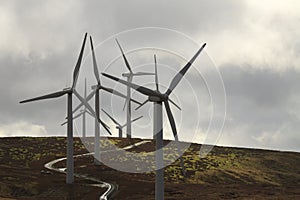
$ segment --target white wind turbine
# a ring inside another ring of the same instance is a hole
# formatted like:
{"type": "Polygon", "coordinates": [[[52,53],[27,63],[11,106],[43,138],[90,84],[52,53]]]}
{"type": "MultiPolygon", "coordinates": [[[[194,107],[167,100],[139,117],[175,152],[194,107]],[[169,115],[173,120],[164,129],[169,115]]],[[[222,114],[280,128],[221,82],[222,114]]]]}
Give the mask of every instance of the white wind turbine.
{"type": "MultiPolygon", "coordinates": [[[[158,75],[157,64],[156,55],[154,55],[155,76],[155,81],[156,91],[159,92],[159,86],[158,75]]],[[[181,108],[170,98],[169,97],[169,101],[176,107],[181,111],[181,108]]],[[[136,110],[140,109],[140,108],[148,102],[149,102],[149,99],[146,99],[142,104],[135,109],[136,110]]],[[[153,139],[155,139],[155,137],[157,136],[153,135],[153,139]]],[[[155,101],[153,104],[154,106],[155,101]]],[[[155,127],[155,122],[154,125],[155,127]]]]}
{"type": "MultiPolygon", "coordinates": [[[[116,40],[117,44],[122,54],[123,59],[127,68],[130,71],[127,73],[123,73],[122,76],[126,78],[127,78],[127,82],[132,83],[133,77],[135,76],[154,75],[155,75],[154,73],[144,72],[139,72],[135,73],[133,72],[127,59],[122,48],[117,39],[116,40]]],[[[127,123],[127,130],[126,132],[127,138],[131,138],[132,137],[131,130],[131,109],[131,102],[129,101],[131,98],[131,88],[129,87],[127,87],[127,97],[124,106],[123,110],[125,109],[126,103],[127,105],[126,115],[127,123]]]]}
{"type": "MultiPolygon", "coordinates": [[[[100,80],[98,67],[94,49],[92,37],[90,35],[90,42],[92,54],[93,64],[94,74],[97,81],[96,85],[92,86],[92,92],[87,96],[85,100],[84,99],[85,105],[94,95],[95,97],[95,116],[96,114],[95,123],[95,127],[94,148],[95,152],[94,159],[94,163],[97,165],[101,164],[100,159],[100,127],[98,121],[96,120],[100,118],[100,90],[102,90],[112,94],[126,99],[127,97],[118,91],[111,88],[105,87],[102,85],[100,80]]],[[[74,110],[73,112],[75,112],[83,106],[84,104],[82,101],[74,110]]],[[[133,102],[140,105],[140,103],[139,102],[135,100],[130,98],[130,103],[131,101],[133,102]]],[[[103,126],[108,132],[111,135],[110,131],[107,128],[109,127],[103,126]]]]}
{"type": "MultiPolygon", "coordinates": [[[[110,115],[103,109],[101,109],[115,124],[116,125],[116,129],[118,129],[119,133],[119,138],[122,138],[123,130],[124,127],[127,126],[127,123],[126,123],[122,125],[110,115]]],[[[132,120],[131,119],[131,123],[132,123],[138,120],[144,116],[141,116],[139,117],[132,120]]]]}
{"type": "MultiPolygon", "coordinates": [[[[22,101],[19,103],[24,103],[41,100],[48,99],[57,98],[67,94],[68,99],[67,102],[67,115],[68,113],[67,122],[68,126],[67,127],[67,172],[66,183],[71,185],[74,181],[74,169],[73,148],[73,124],[72,103],[72,98],[73,94],[82,102],[83,102],[86,107],[93,113],[93,111],[91,107],[83,101],[83,98],[79,95],[75,89],[78,77],[81,64],[87,35],[87,32],[84,37],[83,43],[81,49],[73,74],[73,80],[72,87],[70,88],[66,88],[61,91],[56,92],[38,97],[22,101]]],[[[99,120],[100,123],[105,125],[100,119],[99,120]]]]}
{"type": "MultiPolygon", "coordinates": [[[[156,135],[156,173],[155,196],[155,200],[164,200],[164,182],[163,149],[163,135],[162,104],[164,104],[174,137],[177,144],[179,143],[178,138],[176,126],[174,118],[170,108],[169,101],[169,96],[181,80],[187,71],[206,45],[206,42],[202,46],[193,57],[177,74],[173,79],[167,91],[163,93],[132,83],[125,81],[105,73],[102,73],[104,76],[128,86],[143,94],[147,96],[149,101],[154,102],[154,135],[156,135]]],[[[180,157],[182,164],[182,157],[180,157]]],[[[178,150],[180,152],[179,147],[178,150]]]]}

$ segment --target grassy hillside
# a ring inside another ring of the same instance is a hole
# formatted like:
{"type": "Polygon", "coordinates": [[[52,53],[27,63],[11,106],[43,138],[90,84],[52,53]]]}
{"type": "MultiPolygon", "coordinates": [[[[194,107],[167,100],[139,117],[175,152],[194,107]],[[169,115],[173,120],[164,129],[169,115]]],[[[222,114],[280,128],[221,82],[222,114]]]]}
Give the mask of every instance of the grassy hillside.
{"type": "MultiPolygon", "coordinates": [[[[300,153],[271,151],[264,150],[222,147],[216,147],[204,158],[199,157],[200,145],[192,144],[183,155],[185,166],[187,172],[185,177],[182,176],[180,164],[178,160],[165,169],[165,193],[166,199],[267,199],[300,199],[300,153]]],[[[65,156],[66,139],[61,137],[45,138],[0,138],[0,197],[16,199],[65,199],[95,199],[104,189],[92,187],[88,182],[76,179],[76,184],[69,186],[65,185],[65,175],[56,173],[50,174],[41,174],[44,163],[65,156]]],[[[119,190],[114,199],[154,199],[154,188],[155,174],[151,172],[141,174],[120,172],[105,166],[93,166],[93,157],[75,158],[75,172],[96,177],[105,181],[115,183],[119,186],[119,190]]],[[[154,141],[129,150],[146,156],[139,157],[150,167],[154,163],[146,157],[154,150],[154,141]]],[[[113,159],[117,162],[121,161],[125,165],[129,163],[134,166],[134,159],[111,152],[102,154],[104,159],[113,159]]],[[[102,145],[109,150],[111,143],[123,147],[142,140],[138,139],[131,140],[111,138],[110,142],[102,145]]],[[[88,152],[77,137],[74,143],[76,154],[88,152]]],[[[174,159],[176,154],[169,154],[166,148],[165,155],[165,160],[174,159]]],[[[64,162],[57,164],[64,166],[64,162]]],[[[175,147],[169,151],[174,152],[175,147]]],[[[92,139],[89,144],[93,145],[92,139]]]]}

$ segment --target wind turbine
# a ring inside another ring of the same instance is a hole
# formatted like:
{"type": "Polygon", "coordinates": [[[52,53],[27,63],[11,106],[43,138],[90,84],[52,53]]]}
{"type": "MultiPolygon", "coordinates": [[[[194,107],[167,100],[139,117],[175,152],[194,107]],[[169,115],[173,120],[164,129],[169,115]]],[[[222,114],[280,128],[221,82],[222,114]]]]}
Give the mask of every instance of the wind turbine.
{"type": "MultiPolygon", "coordinates": [[[[156,55],[154,55],[155,76],[155,81],[156,91],[159,92],[159,86],[158,75],[157,64],[156,55]]],[[[169,101],[177,108],[181,111],[181,109],[169,96],[169,101]]],[[[146,99],[142,104],[135,109],[136,110],[140,109],[142,107],[148,102],[149,102],[149,99],[146,99]]],[[[153,139],[155,139],[155,137],[157,136],[153,135],[153,139]]],[[[153,125],[154,128],[155,124],[155,122],[153,125]]],[[[154,107],[154,102],[153,105],[154,107]]]]}
{"type": "MultiPolygon", "coordinates": [[[[133,77],[136,76],[153,75],[155,74],[153,73],[143,72],[139,72],[135,73],[133,72],[127,59],[122,48],[117,39],[116,40],[117,44],[122,54],[122,56],[126,66],[129,71],[128,73],[123,73],[122,76],[126,78],[127,78],[127,82],[132,83],[133,77]]],[[[131,102],[129,101],[131,97],[131,88],[127,86],[127,97],[124,106],[123,111],[127,103],[127,110],[126,114],[127,120],[127,130],[126,132],[127,138],[131,138],[132,137],[131,132],[131,102]]]]}
{"type": "MultiPolygon", "coordinates": [[[[100,80],[98,67],[94,49],[92,37],[90,35],[90,42],[92,54],[93,64],[93,69],[95,77],[97,81],[97,85],[92,86],[92,90],[94,90],[87,96],[88,97],[84,100],[86,104],[95,94],[95,116],[96,114],[95,123],[95,128],[94,147],[95,153],[94,158],[95,156],[94,163],[97,165],[101,164],[100,159],[100,127],[98,122],[97,124],[97,119],[101,118],[100,117],[100,111],[99,113],[100,105],[100,90],[102,90],[126,99],[127,97],[118,91],[111,88],[105,87],[102,85],[100,80]]],[[[82,101],[74,110],[73,112],[75,112],[85,104],[82,101]]],[[[140,105],[140,103],[139,102],[135,100],[130,98],[130,101],[140,105]]],[[[112,134],[109,131],[110,135],[112,134]]]]}
{"type": "MultiPolygon", "coordinates": [[[[122,131],[125,126],[127,126],[127,123],[126,123],[122,125],[118,122],[110,115],[103,109],[101,109],[115,124],[116,125],[116,129],[118,129],[119,133],[119,138],[122,138],[122,131]]],[[[140,116],[140,117],[134,119],[130,122],[132,123],[138,120],[144,116],[140,116]]]]}
{"type": "Polygon", "coordinates": [[[125,81],[105,73],[101,73],[105,76],[113,80],[121,83],[128,86],[145,95],[148,96],[149,101],[154,102],[154,133],[156,136],[156,169],[155,200],[164,200],[164,180],[163,157],[163,134],[162,105],[164,104],[174,137],[177,144],[179,143],[178,138],[176,126],[174,118],[170,108],[169,101],[169,96],[179,83],[187,71],[206,45],[205,42],[200,49],[196,53],[192,58],[177,74],[172,80],[168,89],[165,93],[163,93],[132,83],[125,81]]]}
{"type": "MultiPolygon", "coordinates": [[[[68,112],[67,122],[68,126],[67,127],[67,172],[66,183],[71,185],[74,181],[74,169],[73,148],[73,124],[72,103],[72,99],[73,93],[81,101],[83,100],[81,96],[77,93],[75,89],[78,77],[81,64],[84,51],[85,42],[86,42],[87,33],[85,33],[85,34],[79,57],[75,66],[75,68],[73,72],[73,82],[71,87],[70,88],[66,88],[61,91],[56,92],[38,97],[22,101],[19,103],[24,103],[41,100],[48,99],[56,98],[60,97],[64,95],[67,95],[67,114],[68,112]]],[[[84,103],[87,107],[88,109],[92,109],[89,105],[84,103]]],[[[100,119],[100,123],[106,126],[101,120],[100,119]]]]}

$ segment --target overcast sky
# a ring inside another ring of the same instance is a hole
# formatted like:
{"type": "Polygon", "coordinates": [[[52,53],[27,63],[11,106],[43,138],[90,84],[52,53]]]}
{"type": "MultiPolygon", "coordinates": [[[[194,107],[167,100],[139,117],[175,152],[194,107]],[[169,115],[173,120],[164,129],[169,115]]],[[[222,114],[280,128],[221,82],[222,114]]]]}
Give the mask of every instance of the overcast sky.
{"type": "MultiPolygon", "coordinates": [[[[207,49],[200,57],[197,65],[175,91],[173,97],[183,108],[182,113],[172,107],[180,128],[179,138],[186,140],[193,137],[196,142],[203,142],[210,132],[213,141],[220,145],[300,151],[300,55],[300,2],[296,0],[243,0],[239,1],[227,0],[222,1],[214,0],[173,1],[169,0],[103,1],[73,1],[65,0],[23,1],[12,0],[0,2],[0,92],[1,98],[0,111],[0,137],[23,135],[34,136],[65,135],[65,128],[59,126],[66,114],[66,98],[20,105],[18,101],[63,89],[71,84],[72,73],[79,51],[84,33],[87,32],[93,36],[95,44],[98,48],[96,53],[100,68],[118,76],[127,71],[120,57],[111,67],[107,64],[117,56],[119,52],[113,40],[115,35],[123,31],[146,27],[162,27],[161,35],[148,29],[144,32],[134,31],[122,33],[118,37],[126,52],[133,51],[127,56],[135,69],[150,71],[154,69],[150,65],[153,54],[157,52],[160,65],[160,81],[163,87],[167,87],[173,75],[184,63],[184,59],[189,59],[203,43],[207,42],[207,49]],[[226,118],[222,133],[218,134],[224,118],[224,97],[216,71],[205,70],[213,63],[217,66],[224,82],[226,93],[226,118]],[[133,50],[149,46],[168,49],[178,55],[172,55],[156,50],[133,50]],[[203,80],[198,83],[194,79],[201,76],[207,79],[209,89],[219,88],[210,96],[203,80]],[[190,98],[187,87],[198,93],[190,98]],[[208,127],[213,113],[215,123],[208,127]],[[170,34],[169,28],[176,31],[170,34]],[[202,74],[197,76],[197,71],[202,74]]],[[[151,104],[133,115],[144,115],[143,119],[135,125],[135,132],[137,137],[151,136],[151,104]],[[142,130],[148,134],[137,133],[142,130]]],[[[84,61],[78,85],[78,91],[82,92],[84,76],[88,78],[89,92],[91,84],[96,84],[91,69],[89,44],[87,42],[84,61]]],[[[125,117],[122,108],[123,100],[112,99],[110,95],[102,94],[101,105],[107,110],[112,111],[111,105],[115,105],[113,110],[115,117],[124,123],[125,117]]],[[[125,92],[125,88],[102,77],[104,83],[125,92]]],[[[137,79],[133,81],[153,87],[151,78],[137,79]]],[[[140,100],[145,100],[143,96],[134,93],[133,96],[140,100]]],[[[77,120],[76,127],[80,130],[81,122],[77,120]]],[[[93,126],[91,118],[88,123],[91,130],[93,126]]],[[[108,118],[103,117],[104,121],[112,125],[108,118]]],[[[169,128],[165,127],[168,139],[169,128]]],[[[114,133],[114,126],[110,126],[114,133]]]]}

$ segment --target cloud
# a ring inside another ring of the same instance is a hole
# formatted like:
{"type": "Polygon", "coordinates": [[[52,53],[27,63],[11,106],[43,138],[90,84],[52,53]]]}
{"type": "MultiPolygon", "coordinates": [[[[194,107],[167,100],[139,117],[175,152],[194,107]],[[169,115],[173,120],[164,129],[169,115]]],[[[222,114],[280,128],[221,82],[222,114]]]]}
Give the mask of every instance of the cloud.
{"type": "Polygon", "coordinates": [[[44,126],[40,125],[32,124],[22,121],[18,122],[16,122],[16,123],[0,125],[0,137],[7,137],[26,136],[35,136],[47,135],[47,132],[44,126]]]}
{"type": "Polygon", "coordinates": [[[214,32],[205,32],[197,37],[198,40],[203,39],[208,42],[208,50],[219,66],[226,64],[230,64],[234,63],[239,65],[248,64],[259,67],[269,68],[273,70],[283,70],[288,67],[291,68],[295,68],[299,70],[300,62],[298,54],[299,50],[299,40],[297,39],[300,34],[300,29],[298,28],[300,24],[300,17],[298,11],[300,8],[300,2],[292,0],[288,1],[266,1],[249,0],[244,2],[244,9],[240,12],[238,17],[240,22],[231,27],[214,32]]]}
{"type": "MultiPolygon", "coordinates": [[[[299,38],[300,32],[300,3],[294,0],[284,1],[260,1],[256,0],[238,1],[229,0],[223,1],[215,0],[211,1],[197,0],[185,2],[168,0],[160,1],[58,1],[19,1],[13,0],[0,2],[0,61],[0,83],[1,99],[0,110],[1,134],[9,135],[31,133],[44,135],[65,134],[65,127],[59,126],[66,114],[66,99],[64,98],[22,105],[18,104],[20,100],[56,91],[70,85],[72,77],[72,71],[76,61],[84,32],[92,33],[96,44],[114,34],[128,29],[151,26],[174,29],[190,36],[198,43],[207,42],[207,52],[220,68],[226,86],[228,105],[227,122],[218,144],[298,150],[299,138],[297,132],[300,119],[300,96],[298,90],[299,86],[300,46],[299,38]]],[[[199,121],[201,136],[194,136],[203,140],[206,127],[210,119],[211,104],[205,86],[201,82],[194,85],[195,90],[204,95],[199,98],[200,117],[199,121]]],[[[153,41],[170,47],[187,56],[192,55],[197,45],[187,45],[176,37],[167,37],[155,34],[153,41]]],[[[143,38],[131,37],[133,45],[121,39],[127,52],[148,42],[143,38]]],[[[103,52],[97,51],[99,66],[108,59],[104,54],[120,55],[115,45],[103,52]]],[[[194,116],[193,98],[178,101],[185,106],[184,112],[194,116]]],[[[171,59],[166,56],[159,56],[159,63],[170,65],[174,70],[180,61],[171,59]]],[[[122,111],[123,100],[117,99],[114,105],[118,104],[115,114],[122,123],[126,120],[122,111]]],[[[192,120],[184,121],[174,108],[175,116],[179,122],[184,122],[182,131],[191,128],[192,120]]],[[[149,52],[129,55],[132,64],[139,64],[145,60],[139,58],[149,52]]],[[[82,80],[87,74],[91,74],[91,68],[86,67],[81,72],[78,88],[82,92],[82,80]]],[[[167,86],[175,70],[160,76],[161,83],[167,86]]],[[[103,106],[110,109],[111,103],[109,94],[102,94],[101,98],[103,106]]],[[[179,94],[189,95],[188,84],[183,84],[176,89],[179,94]]],[[[147,113],[140,123],[151,128],[151,114],[147,113]]],[[[216,120],[221,123],[223,117],[221,110],[216,109],[216,120]]],[[[94,78],[88,78],[89,86],[95,83],[94,78]]],[[[113,72],[120,75],[120,68],[115,68],[113,72]]],[[[216,127],[212,126],[211,130],[216,137],[216,127]]],[[[93,120],[90,122],[90,134],[93,130],[93,120]]],[[[183,138],[189,138],[189,134],[179,134],[183,138]]],[[[222,103],[222,99],[216,97],[216,103],[222,103]]],[[[142,83],[145,79],[135,79],[136,82],[142,83]]],[[[123,63],[120,59],[118,63],[125,70],[123,63]]],[[[213,77],[209,84],[214,88],[213,77]]],[[[135,94],[141,101],[145,98],[135,94]]],[[[113,85],[108,80],[103,83],[113,85]]],[[[188,79],[194,79],[190,73],[188,79]]],[[[86,55],[90,49],[87,45],[86,55]]],[[[85,66],[91,64],[86,61],[85,66]]],[[[124,87],[119,87],[122,92],[124,87]]],[[[151,55],[147,61],[150,62],[151,55]]]]}
{"type": "Polygon", "coordinates": [[[245,146],[250,146],[299,150],[298,144],[300,138],[297,133],[300,116],[298,86],[300,83],[300,73],[292,68],[279,73],[269,69],[256,69],[246,64],[246,66],[226,66],[221,70],[227,91],[228,108],[226,125],[220,143],[228,145],[233,144],[245,146]]]}
{"type": "Polygon", "coordinates": [[[62,52],[66,50],[69,45],[73,45],[75,43],[68,43],[75,39],[72,37],[77,35],[75,34],[76,24],[71,22],[67,24],[69,16],[72,16],[72,20],[77,20],[80,8],[80,4],[75,1],[67,1],[61,2],[56,0],[52,1],[34,2],[36,1],[19,2],[14,0],[7,2],[1,2],[1,25],[0,29],[2,33],[0,40],[1,45],[0,50],[7,52],[14,55],[28,57],[33,52],[40,57],[46,57],[51,52],[62,52]],[[74,33],[72,34],[68,34],[68,39],[66,39],[66,33],[74,33]],[[77,13],[77,16],[72,14],[77,13]]]}

